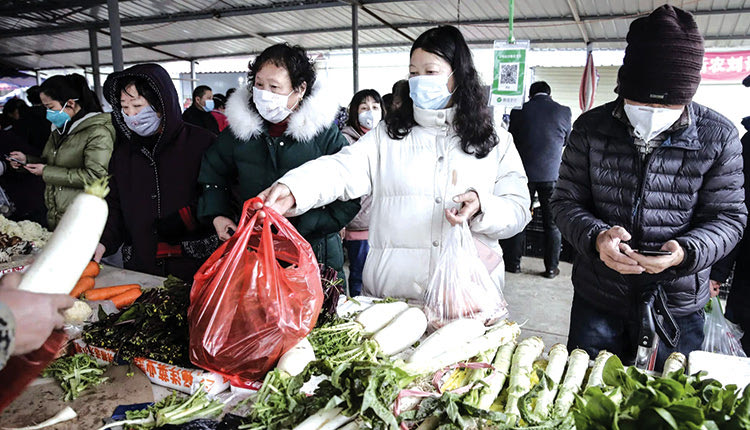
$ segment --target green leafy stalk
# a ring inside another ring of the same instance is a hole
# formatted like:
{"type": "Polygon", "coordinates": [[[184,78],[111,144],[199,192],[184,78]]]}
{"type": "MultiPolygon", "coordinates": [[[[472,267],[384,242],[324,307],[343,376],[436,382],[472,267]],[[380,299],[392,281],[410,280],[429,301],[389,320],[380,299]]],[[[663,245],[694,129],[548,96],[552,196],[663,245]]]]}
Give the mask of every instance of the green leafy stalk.
{"type": "Polygon", "coordinates": [[[44,370],[43,376],[55,378],[60,384],[65,393],[64,400],[71,401],[75,399],[87,388],[93,386],[98,385],[108,380],[108,378],[102,376],[106,369],[105,367],[100,367],[95,360],[85,354],[76,354],[75,356],[63,357],[54,361],[44,370]]]}
{"type": "Polygon", "coordinates": [[[110,190],[108,185],[109,179],[109,175],[104,177],[100,178],[89,184],[85,184],[84,191],[86,194],[90,194],[103,199],[109,194],[110,190]]]}

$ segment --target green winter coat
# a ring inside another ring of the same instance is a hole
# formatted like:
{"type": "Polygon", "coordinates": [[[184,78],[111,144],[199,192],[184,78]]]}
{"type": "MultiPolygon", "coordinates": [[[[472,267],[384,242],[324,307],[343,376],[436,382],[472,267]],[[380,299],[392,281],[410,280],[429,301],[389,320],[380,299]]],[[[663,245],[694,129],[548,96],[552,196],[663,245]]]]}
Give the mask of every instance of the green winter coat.
{"type": "MultiPolygon", "coordinates": [[[[325,93],[316,85],[311,96],[306,97],[300,109],[291,115],[287,129],[281,137],[271,137],[268,133],[266,124],[254,109],[249,108],[250,94],[246,88],[237,91],[227,104],[228,129],[221,133],[216,142],[204,155],[198,180],[203,187],[203,193],[199,201],[198,211],[199,217],[203,222],[211,223],[216,216],[225,216],[237,221],[238,217],[233,210],[231,189],[237,182],[239,197],[243,202],[258,195],[286,173],[310,160],[338,152],[347,143],[333,122],[337,107],[336,103],[325,100],[325,93]]],[[[319,262],[343,273],[343,249],[339,233],[358,213],[360,206],[358,200],[338,201],[290,219],[297,230],[311,245],[319,262]]]]}
{"type": "Polygon", "coordinates": [[[89,113],[72,124],[69,131],[62,135],[55,130],[52,131],[43,151],[41,158],[29,157],[29,162],[46,164],[42,176],[46,185],[45,194],[45,203],[48,210],[47,216],[50,229],[54,229],[64,213],[75,197],[82,192],[85,185],[106,176],[115,138],[115,132],[109,113],[89,113]]]}

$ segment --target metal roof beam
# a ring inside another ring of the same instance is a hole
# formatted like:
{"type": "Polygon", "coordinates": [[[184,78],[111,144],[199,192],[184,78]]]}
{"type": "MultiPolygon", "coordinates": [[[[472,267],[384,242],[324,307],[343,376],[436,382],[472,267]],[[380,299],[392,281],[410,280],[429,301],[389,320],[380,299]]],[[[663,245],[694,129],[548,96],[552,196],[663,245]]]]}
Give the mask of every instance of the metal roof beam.
{"type": "MultiPolygon", "coordinates": [[[[223,17],[229,17],[306,10],[336,7],[342,7],[346,5],[339,0],[308,0],[303,2],[297,1],[289,1],[280,4],[256,6],[247,6],[224,9],[217,9],[205,11],[194,11],[138,17],[126,18],[121,20],[121,27],[158,24],[210,19],[219,19],[223,17]]],[[[0,39],[24,36],[50,34],[79,30],[90,27],[98,29],[109,28],[109,23],[105,20],[101,20],[60,25],[52,27],[39,27],[15,29],[0,32],[0,39]]],[[[402,0],[361,0],[362,5],[397,2],[402,0]]]]}
{"type": "Polygon", "coordinates": [[[10,1],[7,5],[0,7],[0,16],[17,17],[21,14],[50,12],[65,9],[83,8],[88,9],[97,6],[106,5],[107,0],[61,0],[59,1],[47,1],[43,2],[33,1],[10,1]]]}

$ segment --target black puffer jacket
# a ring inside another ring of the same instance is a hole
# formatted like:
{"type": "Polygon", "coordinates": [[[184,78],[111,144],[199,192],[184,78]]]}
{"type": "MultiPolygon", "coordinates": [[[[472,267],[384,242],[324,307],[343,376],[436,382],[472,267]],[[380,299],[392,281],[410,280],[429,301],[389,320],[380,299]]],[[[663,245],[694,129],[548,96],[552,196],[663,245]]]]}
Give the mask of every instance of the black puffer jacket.
{"type": "Polygon", "coordinates": [[[736,129],[724,116],[696,103],[689,104],[690,125],[672,134],[642,162],[627,126],[612,115],[617,102],[611,102],[584,114],[576,121],[563,155],[559,181],[551,200],[555,220],[563,235],[580,252],[573,266],[573,282],[576,292],[601,309],[624,317],[633,316],[632,308],[640,286],[657,282],[665,284],[670,308],[676,317],[700,310],[708,300],[709,268],[732,249],[739,240],[746,222],[747,210],[744,203],[742,150],[736,129]],[[594,249],[597,234],[617,224],[632,233],[631,247],[643,249],[657,249],[669,239],[676,239],[686,252],[683,263],[657,275],[622,275],[606,267],[594,249]]]}

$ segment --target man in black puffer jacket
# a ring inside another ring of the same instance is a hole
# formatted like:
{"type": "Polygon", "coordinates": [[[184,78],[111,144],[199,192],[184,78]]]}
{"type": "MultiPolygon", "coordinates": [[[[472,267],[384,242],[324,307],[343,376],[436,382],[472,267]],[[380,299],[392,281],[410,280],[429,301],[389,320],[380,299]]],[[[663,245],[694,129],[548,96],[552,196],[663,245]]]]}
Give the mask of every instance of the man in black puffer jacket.
{"type": "MultiPolygon", "coordinates": [[[[711,266],[731,250],[739,240],[746,222],[747,210],[744,205],[742,150],[735,126],[718,113],[691,101],[699,85],[703,54],[703,41],[691,14],[666,4],[632,23],[628,35],[624,62],[619,72],[618,99],[583,114],[575,123],[563,155],[559,181],[552,198],[554,218],[563,235],[579,252],[573,268],[574,297],[572,306],[568,346],[584,348],[593,357],[601,348],[616,353],[626,362],[634,361],[639,326],[637,305],[644,290],[660,284],[667,295],[667,305],[682,332],[676,349],[686,354],[700,348],[703,338],[703,308],[709,297],[709,274],[711,266]],[[667,256],[645,256],[634,249],[671,251],[667,256]]],[[[659,348],[657,369],[672,350],[662,344],[659,348]]]]}

